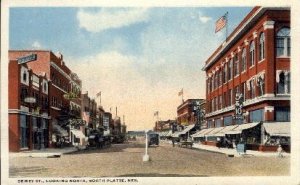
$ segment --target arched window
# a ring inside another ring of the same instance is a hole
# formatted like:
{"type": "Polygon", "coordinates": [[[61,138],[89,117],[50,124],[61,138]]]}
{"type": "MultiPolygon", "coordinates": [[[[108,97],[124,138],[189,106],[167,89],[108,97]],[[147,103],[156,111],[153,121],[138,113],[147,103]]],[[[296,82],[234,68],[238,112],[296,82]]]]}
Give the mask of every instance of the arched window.
{"type": "Polygon", "coordinates": [[[246,70],[246,65],[247,67],[246,60],[246,50],[247,49],[243,48],[242,53],[242,72],[246,70]]]}
{"type": "Polygon", "coordinates": [[[290,28],[284,27],[279,30],[276,35],[276,56],[290,56],[290,28]]]}
{"type": "Polygon", "coordinates": [[[255,63],[255,44],[253,40],[250,45],[250,67],[254,65],[255,63]]]}
{"type": "Polygon", "coordinates": [[[27,80],[27,74],[25,70],[23,73],[23,81],[26,82],[27,80]]]}
{"type": "Polygon", "coordinates": [[[233,57],[234,73],[234,77],[238,75],[239,75],[239,66],[238,53],[234,55],[236,56],[233,57]]]}
{"type": "Polygon", "coordinates": [[[265,36],[263,32],[260,34],[259,45],[259,60],[263,60],[265,57],[265,51],[264,53],[265,48],[264,50],[265,44],[265,36]]]}

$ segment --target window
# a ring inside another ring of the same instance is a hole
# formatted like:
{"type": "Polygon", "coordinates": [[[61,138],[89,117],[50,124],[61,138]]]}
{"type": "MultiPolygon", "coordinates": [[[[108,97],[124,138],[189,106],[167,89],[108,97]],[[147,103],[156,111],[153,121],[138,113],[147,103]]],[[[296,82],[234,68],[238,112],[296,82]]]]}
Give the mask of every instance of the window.
{"type": "Polygon", "coordinates": [[[222,86],[222,73],[223,73],[220,68],[219,75],[219,86],[222,86]]]}
{"type": "Polygon", "coordinates": [[[26,148],[28,147],[29,135],[29,127],[27,121],[27,119],[26,115],[20,115],[20,132],[21,144],[21,148],[26,148]]]}
{"type": "Polygon", "coordinates": [[[284,72],[282,71],[279,75],[279,79],[276,81],[278,81],[277,86],[277,93],[280,94],[290,94],[290,73],[288,72],[284,72]]]}
{"type": "Polygon", "coordinates": [[[228,117],[224,117],[224,126],[227,126],[232,125],[232,116],[226,116],[228,117]]]}
{"type": "Polygon", "coordinates": [[[222,121],[219,117],[219,119],[216,119],[215,122],[215,127],[221,127],[222,125],[222,121]]]}
{"type": "Polygon", "coordinates": [[[24,70],[23,75],[23,81],[26,82],[27,80],[27,74],[24,70]]]}
{"type": "Polygon", "coordinates": [[[240,86],[236,86],[234,89],[234,98],[235,98],[237,94],[238,96],[240,92],[239,87],[240,86]]]}
{"type": "Polygon", "coordinates": [[[218,72],[216,72],[215,75],[215,81],[214,79],[215,83],[215,89],[219,88],[218,87],[218,72]]]}
{"type": "Polygon", "coordinates": [[[222,109],[222,95],[220,95],[219,98],[219,108],[222,109]]]}
{"type": "Polygon", "coordinates": [[[212,120],[208,120],[207,122],[207,126],[208,128],[212,128],[213,126],[213,121],[212,120]]]}
{"type": "Polygon", "coordinates": [[[28,96],[28,89],[26,87],[22,87],[21,90],[21,92],[20,97],[22,102],[24,103],[24,99],[28,96]]]}
{"type": "Polygon", "coordinates": [[[250,67],[254,65],[255,63],[255,44],[253,40],[250,45],[250,67]]]}
{"type": "Polygon", "coordinates": [[[250,82],[250,99],[251,99],[255,98],[255,89],[254,80],[250,80],[249,84],[250,82]]]}
{"type": "Polygon", "coordinates": [[[231,59],[228,65],[228,80],[231,80],[232,78],[232,70],[233,60],[231,59]]]}
{"type": "Polygon", "coordinates": [[[234,63],[234,76],[240,75],[239,74],[239,65],[238,54],[236,54],[233,59],[234,63]]]}
{"type": "Polygon", "coordinates": [[[279,30],[276,35],[276,56],[290,56],[290,28],[284,27],[279,30]]]}
{"type": "Polygon", "coordinates": [[[226,83],[227,81],[227,64],[224,64],[223,75],[223,83],[226,83]]]}
{"type": "Polygon", "coordinates": [[[265,57],[264,46],[265,48],[265,37],[264,33],[262,33],[260,34],[259,43],[259,60],[263,60],[265,57]]]}
{"type": "Polygon", "coordinates": [[[276,121],[289,122],[290,120],[290,107],[275,107],[275,119],[276,121]]]}
{"type": "Polygon", "coordinates": [[[265,81],[263,77],[261,76],[260,75],[257,79],[257,85],[259,89],[259,96],[260,96],[264,95],[265,83],[265,81]]]}
{"type": "Polygon", "coordinates": [[[214,86],[215,88],[214,83],[215,83],[214,80],[214,76],[212,76],[211,80],[212,78],[211,82],[212,86],[212,91],[215,89],[214,86]]]}
{"type": "Polygon", "coordinates": [[[242,97],[242,99],[243,103],[246,99],[246,84],[244,81],[241,85],[241,91],[240,91],[242,94],[243,99],[242,97]]]}
{"type": "Polygon", "coordinates": [[[257,122],[264,121],[264,109],[259,109],[257,110],[251,111],[249,112],[250,118],[250,123],[253,122],[257,122]]]}
{"type": "Polygon", "coordinates": [[[241,63],[242,67],[241,65],[242,69],[241,70],[242,72],[246,70],[247,66],[246,59],[246,50],[247,49],[243,48],[242,53],[242,60],[241,58],[242,62],[241,60],[242,64],[241,63]]]}

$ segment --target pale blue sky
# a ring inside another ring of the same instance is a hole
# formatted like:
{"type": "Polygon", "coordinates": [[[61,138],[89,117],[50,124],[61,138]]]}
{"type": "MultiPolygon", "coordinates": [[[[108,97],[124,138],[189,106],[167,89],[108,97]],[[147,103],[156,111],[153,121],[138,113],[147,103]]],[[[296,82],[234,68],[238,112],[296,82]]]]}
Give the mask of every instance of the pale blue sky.
{"type": "Polygon", "coordinates": [[[180,99],[177,95],[178,91],[183,88],[185,98],[205,98],[205,74],[201,69],[205,61],[211,54],[225,39],[225,28],[217,34],[214,33],[215,21],[229,11],[229,34],[251,10],[253,7],[215,7],[211,8],[199,7],[167,8],[41,8],[34,8],[10,8],[9,27],[10,25],[9,49],[48,49],[55,52],[59,51],[63,54],[66,64],[79,75],[83,82],[83,89],[88,91],[93,98],[98,91],[102,91],[102,101],[105,109],[118,106],[121,114],[126,114],[129,129],[135,129],[152,128],[154,124],[153,112],[159,110],[161,119],[174,119],[176,115],[176,108],[180,103],[180,99]]]}

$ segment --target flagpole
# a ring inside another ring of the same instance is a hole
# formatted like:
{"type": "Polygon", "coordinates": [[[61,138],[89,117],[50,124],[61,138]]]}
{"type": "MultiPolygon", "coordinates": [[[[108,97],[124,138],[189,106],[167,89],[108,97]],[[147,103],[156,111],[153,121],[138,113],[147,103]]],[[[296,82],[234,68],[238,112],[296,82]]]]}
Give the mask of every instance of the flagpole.
{"type": "Polygon", "coordinates": [[[227,42],[228,32],[228,12],[226,12],[226,37],[225,42],[227,42]]]}
{"type": "Polygon", "coordinates": [[[183,88],[182,91],[182,104],[184,102],[183,95],[183,88]]]}

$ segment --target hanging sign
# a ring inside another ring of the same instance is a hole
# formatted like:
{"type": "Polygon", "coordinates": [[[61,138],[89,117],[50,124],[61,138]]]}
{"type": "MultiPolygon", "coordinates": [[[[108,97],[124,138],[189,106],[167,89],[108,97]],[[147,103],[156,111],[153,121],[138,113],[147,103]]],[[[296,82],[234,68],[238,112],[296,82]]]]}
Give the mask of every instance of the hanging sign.
{"type": "Polygon", "coordinates": [[[243,105],[242,98],[243,100],[243,96],[240,92],[240,94],[236,94],[235,101],[235,116],[234,114],[233,119],[238,120],[243,120],[243,110],[242,112],[243,105]]]}
{"type": "Polygon", "coordinates": [[[37,54],[31,54],[20,58],[18,58],[17,62],[18,60],[18,64],[21,64],[36,60],[37,60],[37,54]]]}

